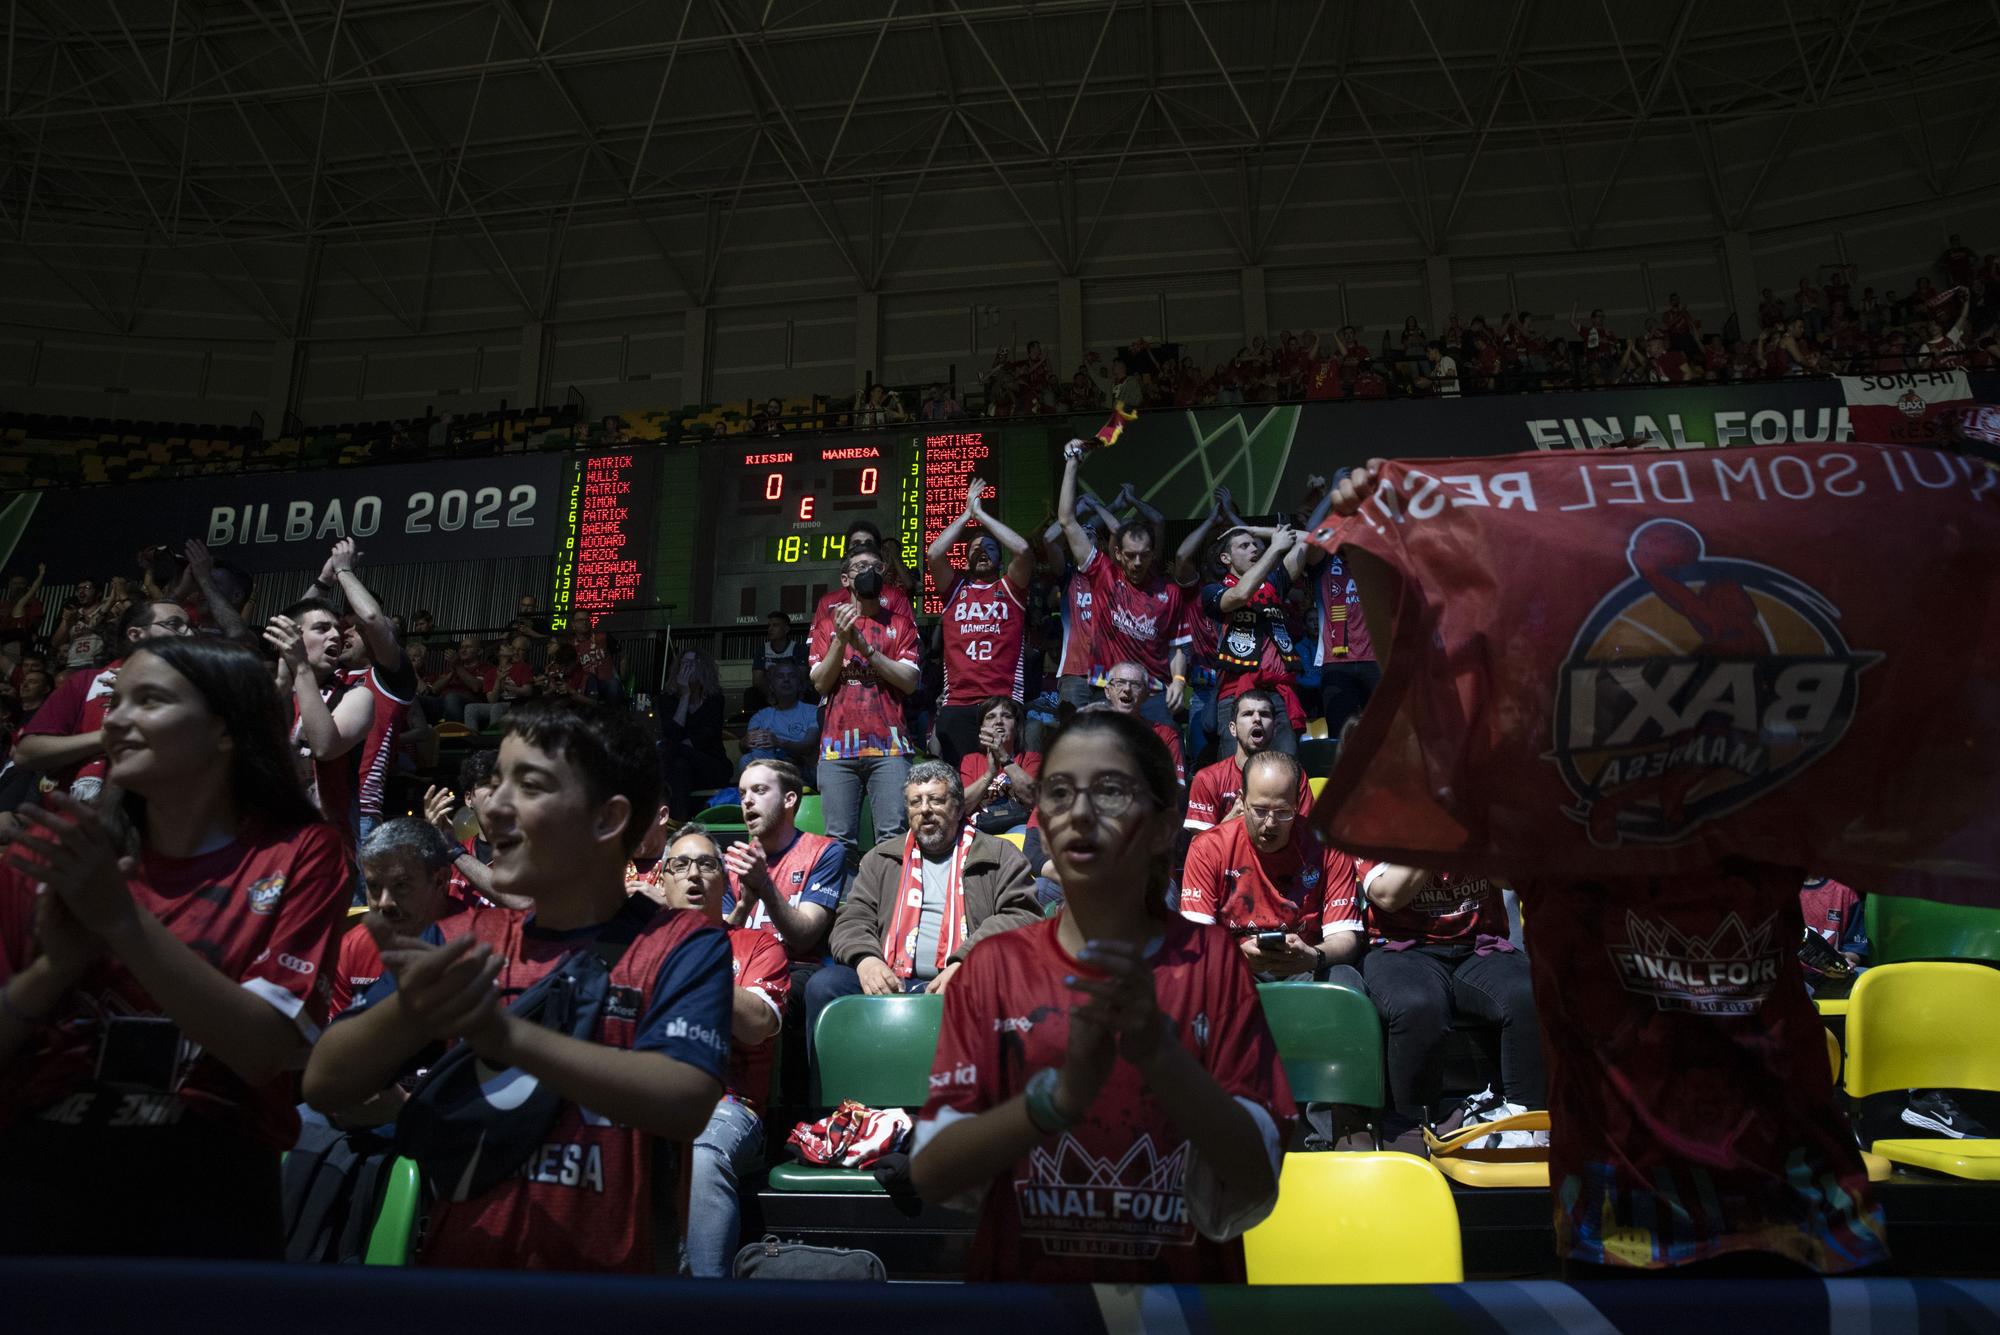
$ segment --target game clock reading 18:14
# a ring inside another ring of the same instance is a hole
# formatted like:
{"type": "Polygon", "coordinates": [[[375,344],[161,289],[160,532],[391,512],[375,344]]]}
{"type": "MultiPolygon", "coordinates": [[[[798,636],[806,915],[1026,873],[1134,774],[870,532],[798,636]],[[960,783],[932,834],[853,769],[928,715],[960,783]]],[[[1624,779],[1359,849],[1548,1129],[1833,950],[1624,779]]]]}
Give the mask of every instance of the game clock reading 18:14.
{"type": "Polygon", "coordinates": [[[734,478],[720,490],[723,507],[715,517],[715,577],[713,620],[752,623],[777,610],[797,619],[808,618],[819,596],[838,582],[848,532],[855,522],[871,520],[892,543],[901,511],[900,463],[908,443],[891,438],[849,439],[792,445],[778,441],[755,448],[734,447],[725,466],[734,478]]]}

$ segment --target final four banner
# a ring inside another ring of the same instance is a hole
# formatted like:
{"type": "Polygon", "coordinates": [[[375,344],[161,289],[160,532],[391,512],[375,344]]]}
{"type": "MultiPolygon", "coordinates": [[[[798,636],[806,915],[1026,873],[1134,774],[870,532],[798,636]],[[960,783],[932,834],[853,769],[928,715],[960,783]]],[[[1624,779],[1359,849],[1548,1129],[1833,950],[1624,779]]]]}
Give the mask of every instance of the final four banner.
{"type": "Polygon", "coordinates": [[[15,493],[0,506],[0,567],[26,573],[45,562],[51,584],[127,572],[139,548],[202,538],[216,556],[254,573],[312,567],[340,537],[354,537],[370,563],[391,564],[471,561],[552,554],[556,549],[563,457],[532,455],[283,473],[235,474],[78,489],[15,493]]]}
{"type": "MultiPolygon", "coordinates": [[[[1870,439],[1914,443],[1928,436],[1914,424],[1948,403],[1996,402],[2000,378],[1985,374],[1919,372],[1848,379],[1706,386],[1639,386],[1595,391],[1179,409],[1145,409],[1114,448],[1091,451],[1080,473],[1083,485],[1108,500],[1127,480],[1170,520],[1201,516],[1216,485],[1228,485],[1241,514],[1267,514],[1295,507],[1310,475],[1329,476],[1374,457],[1397,458],[1569,451],[1629,443],[1677,451],[1870,439]]],[[[1071,432],[1088,437],[1101,419],[1076,417],[1071,432]]]]}
{"type": "Polygon", "coordinates": [[[1335,842],[1358,853],[1440,870],[1482,875],[1595,877],[1698,873],[1736,857],[1833,876],[1863,889],[2000,905],[2000,673],[2000,501],[2000,476],[1981,463],[1928,449],[1854,443],[1758,447],[1691,454],[1591,451],[1393,462],[1359,515],[1314,532],[1313,541],[1384,569],[1391,601],[1368,609],[1386,677],[1340,757],[1315,814],[1335,842]]]}

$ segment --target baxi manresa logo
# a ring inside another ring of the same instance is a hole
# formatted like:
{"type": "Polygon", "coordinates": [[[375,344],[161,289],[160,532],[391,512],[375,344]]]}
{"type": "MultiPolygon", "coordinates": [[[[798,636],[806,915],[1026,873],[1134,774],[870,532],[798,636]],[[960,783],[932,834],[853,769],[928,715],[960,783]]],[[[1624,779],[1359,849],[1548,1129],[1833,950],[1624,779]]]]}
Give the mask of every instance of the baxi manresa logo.
{"type": "Polygon", "coordinates": [[[1838,743],[1855,717],[1859,675],[1882,655],[1850,648],[1839,628],[1839,608],[1793,575],[1761,563],[1710,555],[1699,532],[1681,521],[1657,519],[1634,529],[1624,553],[1633,574],[1613,588],[1586,617],[1559,672],[1550,755],[1577,801],[1567,809],[1599,847],[1680,842],[1704,822],[1736,810],[1791,779],[1838,743]]]}

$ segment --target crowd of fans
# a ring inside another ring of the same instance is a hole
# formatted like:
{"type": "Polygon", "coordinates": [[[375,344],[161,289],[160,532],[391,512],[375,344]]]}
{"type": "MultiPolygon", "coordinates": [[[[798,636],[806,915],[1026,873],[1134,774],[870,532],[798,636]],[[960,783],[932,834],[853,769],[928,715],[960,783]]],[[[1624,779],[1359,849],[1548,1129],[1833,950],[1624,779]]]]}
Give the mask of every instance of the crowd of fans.
{"type": "MultiPolygon", "coordinates": [[[[392,618],[368,590],[351,540],[275,616],[253,617],[251,581],[200,547],[140,553],[138,574],[79,583],[50,628],[40,573],[9,578],[0,641],[11,736],[0,890],[0,1110],[21,1151],[0,1168],[0,1251],[161,1251],[268,1257],[281,1251],[279,1152],[305,1164],[334,1144],[417,1156],[433,1184],[420,1260],[433,1264],[730,1273],[746,1186],[806,1099],[818,1017],[842,996],[944,993],[947,1015],[908,1179],[930,1201],[968,1200],[982,1210],[973,1273],[984,1278],[1238,1279],[1241,1229],[1269,1210],[1293,1111],[1252,984],[1330,980],[1371,998],[1383,1022],[1389,1092],[1384,1109],[1304,1108],[1304,1143],[1381,1142],[1421,1151],[1426,1130],[1547,1106],[1550,1092],[1523,934],[1506,885],[1351,857],[1314,832],[1308,764],[1362,710],[1380,678],[1356,571],[1300,535],[1315,504],[1353,505],[1357,480],[1312,479],[1295,512],[1246,521],[1223,487],[1178,549],[1129,486],[1106,502],[1079,491],[1080,440],[1066,449],[1055,522],[1025,535],[998,519],[982,479],[914,572],[867,522],[851,527],[840,576],[803,631],[774,613],[738,711],[705,653],[684,650],[649,709],[625,689],[617,646],[601,634],[553,635],[529,594],[500,638],[438,636],[427,610],[392,618]],[[1194,1151],[1156,1246],[1026,1250],[1040,1204],[1006,1184],[1011,1167],[1058,1134],[1085,1156],[1186,1142],[1194,1151]],[[1446,1095],[1444,1045],[1460,1025],[1498,1031],[1498,1063],[1478,1095],[1446,1095]],[[534,1114],[470,1115],[485,1071],[515,1069],[540,1082],[534,1114]],[[456,732],[473,749],[438,783],[439,745],[456,732]],[[934,625],[914,616],[925,574],[944,599],[934,625]],[[422,775],[422,799],[397,800],[399,766],[422,775]]],[[[1818,879],[1794,890],[1840,910],[1832,945],[1860,959],[1853,891],[1818,879]]],[[[1603,1263],[1607,1253],[1571,1238],[1570,1258],[1603,1263]]]]}

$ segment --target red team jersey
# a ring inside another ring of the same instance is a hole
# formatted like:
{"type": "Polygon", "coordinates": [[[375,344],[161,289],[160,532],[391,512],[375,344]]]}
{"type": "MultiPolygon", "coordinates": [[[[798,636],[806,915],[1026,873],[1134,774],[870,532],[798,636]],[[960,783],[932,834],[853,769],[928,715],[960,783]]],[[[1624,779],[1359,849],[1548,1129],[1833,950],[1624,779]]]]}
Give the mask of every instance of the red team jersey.
{"type": "Polygon", "coordinates": [[[365,686],[376,699],[369,732],[360,744],[358,802],[360,815],[380,820],[382,815],[385,788],[389,770],[394,761],[397,740],[405,726],[413,698],[406,699],[388,690],[376,667],[344,673],[343,678],[350,688],[365,686]]]}
{"type": "MultiPolygon", "coordinates": [[[[829,836],[797,830],[793,841],[783,852],[767,860],[768,877],[789,905],[814,904],[831,914],[836,911],[846,884],[845,845],[829,836]]],[[[761,900],[755,900],[745,927],[768,930],[778,941],[784,941],[761,900]]],[[[731,872],[725,912],[730,912],[744,896],[735,876],[731,872]]],[[[824,959],[824,947],[820,952],[793,956],[804,962],[824,959]]]]}
{"type": "Polygon", "coordinates": [[[1267,931],[1295,932],[1308,944],[1317,944],[1333,933],[1362,931],[1363,924],[1354,866],[1347,854],[1326,844],[1301,821],[1294,822],[1292,837],[1285,847],[1271,854],[1256,849],[1244,821],[1232,821],[1197,835],[1187,851],[1179,911],[1192,922],[1217,924],[1237,934],[1267,931]]]}
{"type": "MultiPolygon", "coordinates": [[[[1430,872],[1413,898],[1401,908],[1388,912],[1368,900],[1365,908],[1371,945],[1391,950],[1405,949],[1415,945],[1473,945],[1485,950],[1508,948],[1510,924],[1501,886],[1489,879],[1430,872]]],[[[1363,859],[1357,866],[1364,895],[1370,880],[1384,864],[1363,859]]]]}
{"type": "Polygon", "coordinates": [[[1362,609],[1358,586],[1348,569],[1346,558],[1338,552],[1331,554],[1319,565],[1317,587],[1320,615],[1317,663],[1321,666],[1343,662],[1376,662],[1376,656],[1362,609]]]}
{"type": "MultiPolygon", "coordinates": [[[[884,619],[900,616],[915,616],[909,597],[899,585],[887,579],[885,570],[885,580],[879,599],[884,619]]],[[[817,621],[822,616],[830,617],[832,607],[850,600],[850,591],[843,586],[837,584],[820,598],[815,607],[813,620],[817,621]]]]}
{"type": "MultiPolygon", "coordinates": [[[[351,852],[358,844],[360,768],[367,738],[340,756],[324,761],[313,759],[305,741],[295,696],[291,701],[293,716],[290,739],[308,776],[308,795],[328,822],[338,831],[351,852]]],[[[359,689],[337,674],[333,683],[320,689],[322,697],[331,713],[350,690],[359,689]]]]}
{"type": "MultiPolygon", "coordinates": [[[[906,733],[904,696],[883,682],[865,657],[841,641],[836,650],[845,656],[842,675],[822,704],[821,760],[907,755],[916,748],[906,733]]],[[[919,638],[914,622],[908,613],[892,614],[884,608],[881,614],[887,621],[864,617],[858,624],[864,642],[891,660],[917,666],[919,638]]],[[[837,635],[831,610],[818,614],[812,626],[809,659],[815,665],[836,649],[837,635]]]]}
{"type": "MultiPolygon", "coordinates": [[[[316,1037],[327,1016],[326,971],[335,958],[334,937],[348,898],[348,875],[339,839],[327,825],[315,824],[280,833],[249,832],[221,848],[189,859],[145,853],[129,883],[134,902],[220,971],[294,1021],[309,1040],[316,1037]]],[[[166,1126],[194,1116],[277,1149],[291,1148],[298,1136],[296,1079],[290,1073],[252,1087],[222,1062],[183,1038],[171,1085],[144,1091],[97,1084],[95,1070],[105,1023],[113,1018],[161,1016],[161,1008],[119,962],[107,955],[92,966],[46,1025],[36,1028],[0,1086],[0,1127],[28,1117],[75,1126],[124,1127],[166,1126]]],[[[0,987],[33,959],[32,926],[35,883],[10,868],[0,868],[0,987]]]]}
{"type": "Polygon", "coordinates": [[[1804,926],[1816,932],[1831,945],[1839,949],[1851,930],[1862,904],[1861,897],[1850,887],[1839,881],[1826,878],[1808,878],[1801,887],[1800,898],[1804,926]]]}
{"type": "MultiPolygon", "coordinates": [[[[1213,1210],[1208,1192],[1187,1180],[1193,1148],[1147,1091],[1136,1066],[1120,1059],[1082,1123],[1041,1143],[995,1179],[986,1190],[968,1269],[972,1280],[1031,1279],[1039,1283],[1232,1283],[1245,1278],[1239,1231],[1254,1219],[1204,1221],[1230,1240],[1218,1242],[1197,1233],[1195,1221],[1213,1210]]],[[[1092,971],[1066,953],[1057,939],[1058,917],[989,937],[973,949],[947,992],[929,1093],[916,1130],[917,1153],[930,1135],[951,1121],[992,1109],[1020,1093],[1032,1072],[1067,1060],[1069,991],[1063,978],[1092,971]]],[[[1152,972],[1160,1011],[1176,1023],[1181,1040],[1222,1087],[1254,1112],[1275,1168],[1294,1111],[1289,1089],[1242,954],[1225,932],[1174,916],[1165,921],[1152,972]]]]}
{"type": "MultiPolygon", "coordinates": [[[[790,990],[790,960],[781,942],[770,929],[728,928],[734,987],[754,993],[782,1020],[790,990]]],[[[777,1035],[751,1048],[732,1039],[726,1084],[728,1094],[761,1116],[768,1097],[778,1039],[777,1035]]]]}
{"type": "MultiPolygon", "coordinates": [[[[96,670],[84,670],[70,674],[53,690],[20,731],[20,737],[41,735],[71,737],[101,729],[116,671],[124,663],[122,657],[96,670]]],[[[103,779],[108,767],[108,760],[100,753],[75,767],[65,775],[56,776],[65,787],[83,778],[103,779]]]]}
{"type": "Polygon", "coordinates": [[[1090,578],[1081,569],[1071,571],[1065,583],[1061,616],[1063,635],[1058,676],[1087,676],[1092,672],[1095,641],[1093,614],[1094,597],[1090,578]]]}
{"type": "Polygon", "coordinates": [[[1024,643],[1027,611],[1024,592],[1004,577],[980,584],[961,574],[945,598],[940,616],[943,676],[942,706],[972,705],[995,695],[1023,701],[1025,685],[1024,643]]]}
{"type": "Polygon", "coordinates": [[[1156,573],[1143,588],[1135,588],[1126,580],[1117,563],[1103,552],[1094,552],[1081,569],[1090,582],[1094,630],[1092,681],[1101,687],[1112,667],[1128,660],[1146,668],[1155,690],[1163,690],[1170,672],[1171,646],[1186,639],[1186,606],[1198,597],[1198,588],[1177,584],[1156,573]]]}
{"type": "MultiPolygon", "coordinates": [[[[1232,755],[1198,770],[1189,786],[1185,828],[1207,830],[1221,823],[1239,799],[1243,788],[1242,767],[1237,758],[1232,755]]],[[[1300,824],[1312,810],[1312,794],[1308,777],[1301,771],[1296,792],[1300,824]]]]}
{"type": "MultiPolygon", "coordinates": [[[[680,1215],[685,1219],[686,1150],[574,1103],[563,1103],[541,1149],[530,1154],[519,1173],[472,1200],[435,1203],[419,1262],[423,1265],[652,1273],[656,1267],[652,1201],[655,1152],[682,1155],[680,1215]]],[[[658,1052],[723,1081],[728,1059],[731,948],[722,933],[693,911],[661,909],[651,915],[611,969],[609,994],[591,1040],[611,1048],[658,1052]]],[[[602,925],[567,934],[540,930],[526,913],[478,907],[439,923],[446,942],[468,933],[506,960],[498,986],[511,995],[528,988],[603,929],[602,925]]],[[[372,1006],[393,993],[394,976],[386,974],[365,999],[372,1006]]],[[[637,897],[621,912],[642,913],[654,906],[637,897]]]]}
{"type": "Polygon", "coordinates": [[[1798,872],[1740,864],[1745,874],[1583,883],[1537,882],[1519,886],[1532,915],[1535,948],[1529,955],[1549,1077],[1553,1200],[1558,1253],[1597,1264],[1661,1267],[1747,1250],[1777,1253],[1823,1272],[1841,1272],[1887,1258],[1883,1222],[1831,1080],[1822,1023],[1808,996],[1796,952],[1801,933],[1798,872]]]}

